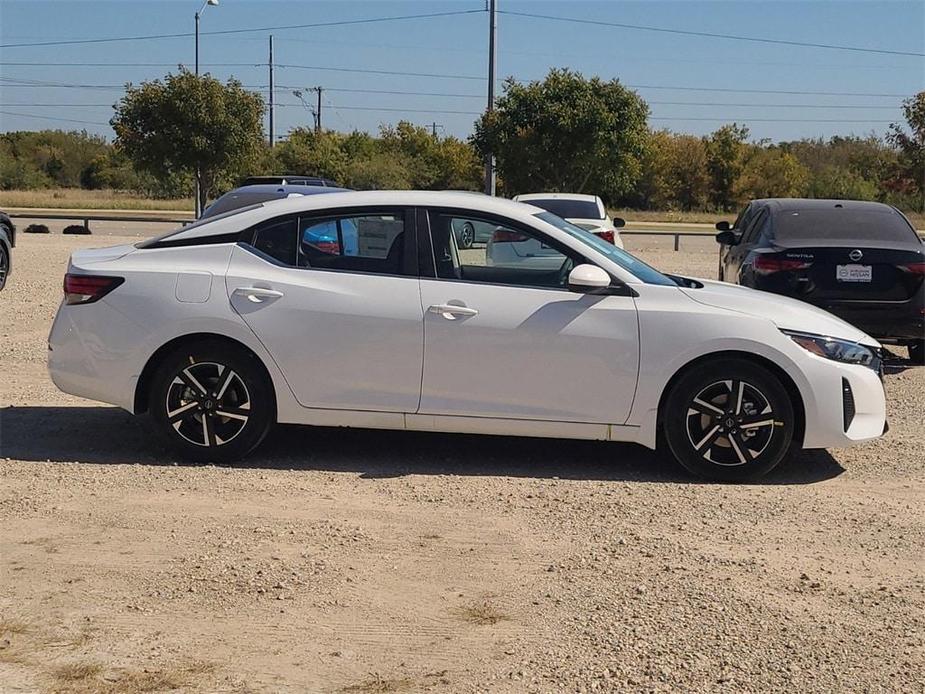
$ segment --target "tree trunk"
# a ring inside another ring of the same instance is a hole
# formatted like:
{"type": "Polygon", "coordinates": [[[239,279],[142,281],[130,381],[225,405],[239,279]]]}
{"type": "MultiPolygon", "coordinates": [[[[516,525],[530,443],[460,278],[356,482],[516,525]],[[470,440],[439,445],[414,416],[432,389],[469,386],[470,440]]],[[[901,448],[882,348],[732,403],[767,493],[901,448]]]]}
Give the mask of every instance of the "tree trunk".
{"type": "Polygon", "coordinates": [[[199,210],[204,211],[206,207],[208,198],[208,191],[210,186],[210,182],[206,175],[201,170],[197,170],[196,174],[196,178],[199,184],[199,210]]]}

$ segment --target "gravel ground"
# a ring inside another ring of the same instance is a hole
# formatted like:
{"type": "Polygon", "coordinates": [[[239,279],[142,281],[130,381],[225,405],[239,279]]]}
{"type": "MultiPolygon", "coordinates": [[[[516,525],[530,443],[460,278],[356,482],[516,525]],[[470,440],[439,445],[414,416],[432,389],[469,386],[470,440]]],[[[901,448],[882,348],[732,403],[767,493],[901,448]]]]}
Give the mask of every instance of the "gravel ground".
{"type": "MultiPolygon", "coordinates": [[[[22,236],[10,285],[0,296],[0,405],[0,610],[0,691],[84,692],[198,691],[202,692],[761,691],[925,692],[925,369],[895,369],[887,377],[891,430],[883,440],[857,449],[804,453],[757,485],[717,485],[694,482],[661,457],[637,446],[604,443],[284,427],[249,462],[227,467],[179,465],[148,436],[142,419],[57,392],[45,373],[45,343],[68,254],[72,248],[121,239],[22,236]]],[[[715,247],[696,239],[676,254],[662,240],[626,244],[659,268],[715,277],[715,247]]]]}

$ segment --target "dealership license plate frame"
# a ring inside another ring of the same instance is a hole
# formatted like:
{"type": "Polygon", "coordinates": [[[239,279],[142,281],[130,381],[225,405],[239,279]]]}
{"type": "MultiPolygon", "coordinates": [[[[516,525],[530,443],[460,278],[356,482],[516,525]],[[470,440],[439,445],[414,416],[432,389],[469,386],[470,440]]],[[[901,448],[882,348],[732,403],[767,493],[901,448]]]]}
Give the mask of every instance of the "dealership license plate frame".
{"type": "Polygon", "coordinates": [[[836,265],[835,277],[838,282],[855,283],[872,283],[873,265],[847,264],[845,265],[836,265]]]}

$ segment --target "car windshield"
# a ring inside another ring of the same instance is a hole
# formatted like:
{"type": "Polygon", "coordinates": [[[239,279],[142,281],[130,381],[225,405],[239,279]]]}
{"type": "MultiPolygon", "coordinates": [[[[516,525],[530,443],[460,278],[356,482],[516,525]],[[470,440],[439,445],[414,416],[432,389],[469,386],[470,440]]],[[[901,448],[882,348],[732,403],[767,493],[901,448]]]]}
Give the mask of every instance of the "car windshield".
{"type": "Polygon", "coordinates": [[[622,249],[590,232],[579,227],[549,212],[535,214],[535,217],[552,225],[600,253],[645,283],[668,286],[677,286],[676,282],[622,249]]]}
{"type": "Polygon", "coordinates": [[[778,213],[774,218],[774,237],[781,241],[792,240],[817,239],[855,241],[882,241],[886,242],[909,241],[914,239],[914,232],[903,216],[895,211],[883,208],[874,210],[834,208],[832,209],[810,209],[794,210],[778,213]]]}
{"type": "Polygon", "coordinates": [[[529,199],[522,202],[544,209],[564,219],[570,218],[593,219],[604,219],[596,201],[590,200],[577,200],[554,198],[547,199],[529,199]]]}

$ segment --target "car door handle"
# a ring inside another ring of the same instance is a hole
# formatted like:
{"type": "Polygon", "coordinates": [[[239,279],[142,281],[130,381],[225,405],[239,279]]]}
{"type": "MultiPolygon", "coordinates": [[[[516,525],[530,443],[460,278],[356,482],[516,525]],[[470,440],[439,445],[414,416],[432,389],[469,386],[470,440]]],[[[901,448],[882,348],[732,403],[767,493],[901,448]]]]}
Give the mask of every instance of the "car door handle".
{"type": "Polygon", "coordinates": [[[282,292],[268,288],[256,287],[239,287],[234,290],[234,294],[243,296],[249,301],[253,303],[262,303],[266,300],[280,298],[284,296],[282,292]]]}
{"type": "Polygon", "coordinates": [[[456,320],[456,316],[474,316],[479,314],[478,310],[464,306],[447,304],[429,306],[428,312],[438,314],[449,320],[456,320]]]}

